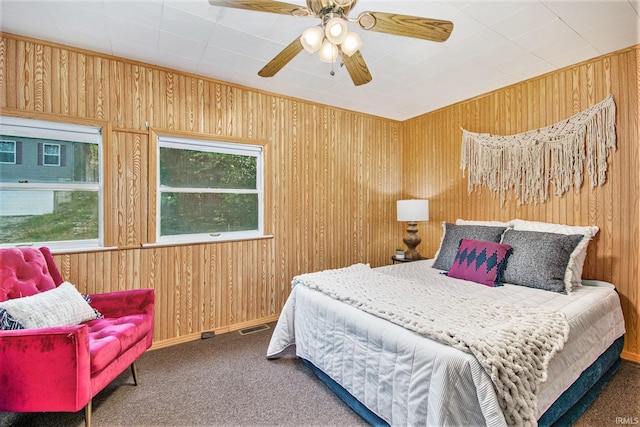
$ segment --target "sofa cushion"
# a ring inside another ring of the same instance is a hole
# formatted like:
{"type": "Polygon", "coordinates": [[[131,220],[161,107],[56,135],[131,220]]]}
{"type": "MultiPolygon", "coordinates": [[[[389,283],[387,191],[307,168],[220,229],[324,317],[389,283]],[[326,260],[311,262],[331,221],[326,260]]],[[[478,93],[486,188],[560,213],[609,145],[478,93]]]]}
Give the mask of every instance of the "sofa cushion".
{"type": "Polygon", "coordinates": [[[136,314],[114,318],[107,318],[99,319],[88,322],[89,330],[89,348],[91,360],[91,365],[90,369],[92,374],[100,371],[109,365],[115,359],[143,338],[152,327],[153,317],[145,314],[136,314]]]}
{"type": "Polygon", "coordinates": [[[72,284],[64,281],[59,287],[29,296],[11,299],[0,303],[0,307],[4,308],[10,315],[26,329],[76,325],[86,321],[98,318],[99,314],[92,308],[72,284]]]}
{"type": "Polygon", "coordinates": [[[51,274],[47,260],[42,251],[36,248],[2,248],[2,261],[0,264],[0,302],[17,298],[25,297],[56,288],[57,284],[51,274]]]}

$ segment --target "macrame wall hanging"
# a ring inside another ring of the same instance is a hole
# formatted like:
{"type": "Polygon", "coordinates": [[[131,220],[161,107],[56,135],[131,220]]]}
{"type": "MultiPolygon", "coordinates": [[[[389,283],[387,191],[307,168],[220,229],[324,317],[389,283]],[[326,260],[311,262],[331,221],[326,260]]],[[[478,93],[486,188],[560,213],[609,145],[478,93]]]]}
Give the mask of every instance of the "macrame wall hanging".
{"type": "Polygon", "coordinates": [[[561,196],[573,186],[578,189],[582,184],[585,165],[591,182],[591,187],[604,184],[606,180],[607,160],[610,149],[616,150],[615,120],[616,112],[613,96],[609,95],[605,100],[561,122],[536,130],[508,136],[474,133],[463,129],[461,167],[463,171],[468,168],[468,190],[470,194],[478,185],[486,185],[490,191],[499,194],[501,206],[505,203],[507,190],[511,190],[511,195],[521,204],[544,202],[548,199],[549,186],[552,185],[556,195],[561,196]]]}

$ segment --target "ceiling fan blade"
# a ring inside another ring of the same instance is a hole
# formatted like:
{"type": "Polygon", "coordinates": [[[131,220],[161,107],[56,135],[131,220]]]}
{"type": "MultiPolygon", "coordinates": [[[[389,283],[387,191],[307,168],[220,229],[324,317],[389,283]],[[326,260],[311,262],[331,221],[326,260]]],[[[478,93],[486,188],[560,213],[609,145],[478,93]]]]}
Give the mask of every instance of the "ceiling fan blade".
{"type": "Polygon", "coordinates": [[[364,29],[374,31],[392,34],[438,42],[443,42],[448,39],[453,29],[453,23],[448,21],[382,12],[362,12],[357,19],[358,24],[364,29]]]}
{"type": "Polygon", "coordinates": [[[304,49],[299,38],[297,38],[287,46],[257,73],[262,77],[272,77],[294,58],[299,53],[304,49]]]}
{"type": "Polygon", "coordinates": [[[313,12],[306,7],[288,3],[269,0],[209,0],[209,3],[214,6],[226,7],[231,8],[283,14],[297,16],[310,16],[314,15],[313,12]]]}
{"type": "Polygon", "coordinates": [[[343,55],[342,58],[344,64],[354,84],[358,86],[365,84],[371,81],[372,77],[365,62],[363,57],[359,51],[357,51],[351,56],[343,55]]]}

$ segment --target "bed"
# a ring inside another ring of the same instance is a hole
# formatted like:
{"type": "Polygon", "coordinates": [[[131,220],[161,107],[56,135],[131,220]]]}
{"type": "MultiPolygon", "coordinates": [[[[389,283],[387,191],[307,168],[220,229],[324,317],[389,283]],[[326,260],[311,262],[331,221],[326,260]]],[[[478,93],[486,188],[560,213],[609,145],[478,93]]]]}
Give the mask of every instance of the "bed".
{"type": "Polygon", "coordinates": [[[297,353],[339,396],[373,425],[549,425],[574,421],[583,412],[617,368],[623,343],[624,321],[616,288],[608,283],[581,279],[581,271],[588,242],[598,231],[515,220],[504,224],[467,223],[443,224],[443,239],[434,259],[376,268],[363,264],[297,276],[267,349],[267,357],[276,360],[285,349],[295,344],[297,353]],[[478,278],[478,272],[453,274],[456,264],[465,265],[474,244],[472,265],[478,264],[479,248],[505,252],[500,257],[480,256],[483,266],[491,265],[493,273],[478,278]],[[448,328],[450,324],[460,324],[459,330],[448,328]],[[541,341],[540,348],[528,341],[541,341]],[[502,336],[502,324],[509,333],[502,336]]]}

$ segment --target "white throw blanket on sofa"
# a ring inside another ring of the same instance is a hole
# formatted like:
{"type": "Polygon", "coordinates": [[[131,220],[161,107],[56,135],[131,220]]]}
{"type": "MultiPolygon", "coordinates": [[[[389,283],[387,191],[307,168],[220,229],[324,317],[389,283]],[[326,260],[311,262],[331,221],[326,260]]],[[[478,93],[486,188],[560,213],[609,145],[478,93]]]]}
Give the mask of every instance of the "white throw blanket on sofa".
{"type": "Polygon", "coordinates": [[[293,286],[302,285],[321,292],[333,298],[352,305],[364,311],[397,324],[426,337],[474,355],[492,379],[507,423],[511,425],[536,425],[536,407],[539,384],[545,381],[548,364],[555,354],[561,350],[569,336],[569,325],[563,313],[509,305],[490,304],[471,298],[456,298],[434,287],[425,286],[412,281],[379,273],[361,263],[349,267],[300,275],[293,278],[293,286]]]}

